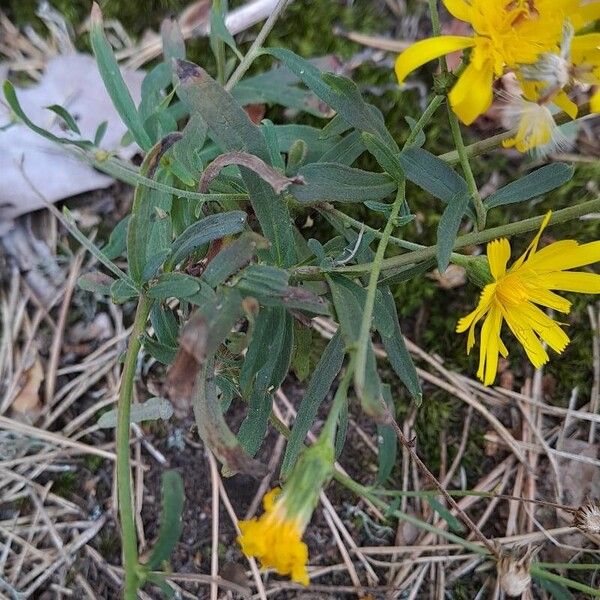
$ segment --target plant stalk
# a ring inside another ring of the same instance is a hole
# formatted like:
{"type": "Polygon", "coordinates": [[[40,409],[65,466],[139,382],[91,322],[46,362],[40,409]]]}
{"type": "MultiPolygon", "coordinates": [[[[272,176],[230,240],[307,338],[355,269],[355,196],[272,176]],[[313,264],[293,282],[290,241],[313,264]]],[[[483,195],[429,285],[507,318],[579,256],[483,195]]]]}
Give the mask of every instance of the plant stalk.
{"type": "Polygon", "coordinates": [[[153,301],[141,294],[138,304],[124,364],[119,394],[116,436],[116,451],[117,455],[116,468],[119,516],[121,527],[123,563],[125,573],[124,600],[136,600],[139,581],[137,572],[139,561],[132,495],[130,465],[130,413],[137,359],[141,346],[141,340],[153,301]]]}
{"type": "MultiPolygon", "coordinates": [[[[501,237],[509,237],[535,230],[541,225],[545,215],[541,215],[524,220],[472,233],[458,237],[454,245],[454,251],[466,246],[482,244],[501,237]]],[[[554,225],[570,221],[592,213],[600,211],[600,197],[593,200],[553,212],[549,224],[554,225]]],[[[382,260],[381,270],[395,269],[399,267],[422,262],[435,256],[436,246],[431,246],[382,260]]],[[[372,262],[354,265],[346,265],[330,269],[329,272],[351,273],[356,275],[370,272],[373,268],[372,262]]],[[[323,277],[324,271],[318,267],[310,266],[296,269],[294,275],[306,279],[319,279],[323,277]]]]}
{"type": "Polygon", "coordinates": [[[225,89],[229,91],[241,80],[259,54],[263,44],[279,18],[287,6],[292,0],[279,0],[273,11],[265,22],[262,28],[246,54],[225,85],[225,89]]]}
{"type": "Polygon", "coordinates": [[[386,250],[400,210],[405,198],[405,181],[399,184],[396,198],[391,209],[390,214],[377,248],[369,278],[359,337],[355,356],[356,360],[354,378],[357,395],[362,396],[365,383],[367,354],[368,347],[371,342],[371,329],[373,312],[378,282],[386,250]]]}

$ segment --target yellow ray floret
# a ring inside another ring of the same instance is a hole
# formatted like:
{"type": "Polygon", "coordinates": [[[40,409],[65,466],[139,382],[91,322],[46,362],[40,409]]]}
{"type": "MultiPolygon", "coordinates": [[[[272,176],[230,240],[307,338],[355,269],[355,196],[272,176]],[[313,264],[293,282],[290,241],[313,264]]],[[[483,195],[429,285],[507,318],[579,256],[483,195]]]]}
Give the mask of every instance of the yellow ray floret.
{"type": "Polygon", "coordinates": [[[456,18],[468,22],[474,30],[473,37],[441,36],[417,42],[397,57],[396,74],[400,84],[410,72],[429,61],[453,51],[472,48],[470,62],[449,94],[449,101],[455,113],[465,124],[469,124],[490,107],[493,97],[493,81],[504,73],[505,69],[535,63],[543,53],[554,53],[559,51],[565,20],[569,13],[579,6],[579,0],[504,0],[500,1],[480,0],[444,0],[446,7],[456,18]]]}
{"type": "Polygon", "coordinates": [[[302,540],[304,526],[299,520],[287,514],[285,500],[281,497],[279,488],[275,488],[266,494],[263,500],[265,511],[261,517],[239,522],[241,532],[238,541],[244,554],[258,558],[263,568],[273,568],[280,574],[290,576],[292,580],[304,585],[308,585],[309,579],[306,565],[308,561],[308,550],[306,545],[302,540]]]}
{"type": "Polygon", "coordinates": [[[600,274],[571,270],[600,261],[600,241],[579,245],[575,240],[561,240],[538,250],[540,238],[551,217],[550,211],[544,219],[539,231],[523,255],[518,258],[511,267],[506,268],[512,251],[508,240],[500,239],[490,242],[486,248],[492,281],[484,287],[478,305],[474,311],[459,320],[457,327],[457,333],[468,332],[467,353],[475,345],[475,328],[480,320],[484,319],[480,334],[480,355],[478,377],[487,385],[491,385],[495,379],[500,355],[507,357],[508,351],[501,338],[501,331],[504,322],[523,347],[531,363],[538,368],[547,362],[549,358],[543,343],[560,354],[571,341],[559,324],[548,316],[540,307],[549,308],[562,313],[569,313],[572,303],[554,292],[559,291],[593,294],[600,294],[600,274]]]}

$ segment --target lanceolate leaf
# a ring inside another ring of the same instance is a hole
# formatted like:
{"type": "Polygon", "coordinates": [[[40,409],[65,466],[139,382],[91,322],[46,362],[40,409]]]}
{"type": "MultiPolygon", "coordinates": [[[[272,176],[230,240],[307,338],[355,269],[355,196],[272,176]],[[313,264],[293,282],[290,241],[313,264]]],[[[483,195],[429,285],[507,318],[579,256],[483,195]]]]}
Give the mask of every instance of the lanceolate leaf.
{"type": "Polygon", "coordinates": [[[564,163],[554,163],[540,168],[498,190],[487,198],[484,203],[489,208],[521,202],[540,196],[559,187],[568,182],[572,178],[574,171],[573,167],[564,163]]]}
{"type": "Polygon", "coordinates": [[[396,190],[397,185],[388,175],[369,172],[334,163],[313,163],[300,168],[299,173],[305,180],[305,185],[290,185],[289,192],[301,202],[335,201],[340,202],[363,202],[367,200],[380,200],[390,195],[396,190]]]}
{"type": "Polygon", "coordinates": [[[454,199],[458,194],[467,192],[467,182],[448,166],[444,161],[423,149],[416,147],[410,147],[402,152],[398,157],[406,178],[434,196],[447,203],[454,199]]]}
{"type": "Polygon", "coordinates": [[[461,221],[467,209],[469,202],[469,195],[465,192],[460,192],[449,202],[442,215],[438,226],[436,251],[439,271],[443,273],[448,266],[455,241],[457,236],[461,221]]]}
{"type": "Polygon", "coordinates": [[[319,407],[326,397],[336,377],[341,369],[345,352],[344,343],[341,333],[337,332],[328,344],[315,368],[300,404],[298,411],[286,449],[281,469],[282,478],[285,478],[295,463],[303,447],[304,441],[315,419],[319,407]]]}
{"type": "Polygon", "coordinates": [[[232,211],[228,212],[210,215],[188,227],[181,235],[176,238],[172,244],[171,249],[172,253],[167,263],[171,268],[187,258],[191,254],[208,242],[230,235],[241,232],[244,227],[246,222],[246,214],[241,211],[232,211]]]}
{"type": "Polygon", "coordinates": [[[158,539],[146,565],[149,570],[156,570],[161,568],[163,563],[168,560],[181,535],[182,529],[182,516],[185,498],[183,480],[178,472],[171,470],[163,473],[162,486],[162,500],[161,521],[158,539]]]}
{"type": "MultiPolygon", "coordinates": [[[[244,110],[225,89],[215,81],[200,67],[185,61],[177,61],[177,73],[179,80],[177,91],[183,101],[187,103],[192,113],[198,112],[207,124],[212,138],[225,152],[238,151],[251,153],[270,165],[270,156],[265,139],[258,128],[252,123],[244,110]]],[[[286,205],[269,186],[254,173],[242,167],[240,171],[249,193],[251,202],[265,236],[272,244],[272,252],[277,263],[283,266],[291,266],[295,260],[295,246],[291,219],[286,205]]]]}
{"type": "Polygon", "coordinates": [[[393,151],[398,152],[398,147],[392,136],[386,129],[382,115],[374,106],[365,102],[356,85],[351,80],[329,73],[323,73],[314,65],[289,50],[281,48],[269,48],[262,51],[280,60],[310,89],[320,98],[338,113],[342,119],[358,130],[369,132],[376,136],[393,151]]]}
{"type": "Polygon", "coordinates": [[[90,35],[90,40],[102,79],[117,111],[139,145],[144,150],[148,150],[152,144],[150,139],[144,128],[141,118],[120,72],[118,64],[111,48],[103,32],[102,17],[100,9],[95,2],[92,8],[90,35]]]}
{"type": "Polygon", "coordinates": [[[293,318],[282,308],[264,308],[259,315],[255,328],[255,334],[248,350],[240,378],[242,392],[248,396],[249,409],[238,433],[238,439],[251,457],[258,451],[266,433],[267,425],[272,406],[272,396],[283,380],[289,369],[293,346],[293,318]]]}

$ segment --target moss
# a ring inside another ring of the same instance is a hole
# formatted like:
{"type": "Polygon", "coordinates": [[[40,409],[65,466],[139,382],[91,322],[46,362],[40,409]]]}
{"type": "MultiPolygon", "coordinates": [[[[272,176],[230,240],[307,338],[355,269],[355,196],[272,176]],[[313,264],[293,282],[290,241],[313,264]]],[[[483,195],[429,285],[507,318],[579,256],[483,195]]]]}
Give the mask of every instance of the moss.
{"type": "Polygon", "coordinates": [[[78,487],[79,477],[77,473],[71,471],[60,474],[54,481],[52,488],[53,493],[61,496],[66,497],[75,492],[78,487]]]}

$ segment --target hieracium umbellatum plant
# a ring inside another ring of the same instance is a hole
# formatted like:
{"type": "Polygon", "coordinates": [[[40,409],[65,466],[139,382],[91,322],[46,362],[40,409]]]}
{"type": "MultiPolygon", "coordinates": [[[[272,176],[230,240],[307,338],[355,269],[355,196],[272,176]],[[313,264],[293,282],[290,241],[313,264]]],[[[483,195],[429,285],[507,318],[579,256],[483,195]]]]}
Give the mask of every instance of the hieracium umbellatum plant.
{"type": "MultiPolygon", "coordinates": [[[[82,139],[73,127],[60,139],[31,122],[21,109],[14,88],[7,82],[4,95],[14,114],[37,132],[72,149],[83,161],[136,187],[130,215],[116,227],[107,246],[98,248],[80,232],[66,210],[65,225],[96,257],[109,284],[98,285],[92,277],[82,277],[80,285],[117,303],[134,302],[137,307],[123,368],[116,429],[118,502],[125,574],[125,598],[132,600],[147,581],[170,593],[162,570],[181,531],[182,487],[180,475],[169,473],[164,484],[163,525],[156,546],[144,563],[139,556],[132,502],[129,449],[131,397],[140,350],[165,366],[165,393],[180,413],[193,407],[199,436],[222,465],[224,474],[264,475],[267,469],[256,457],[271,426],[289,437],[277,486],[265,495],[263,515],[240,523],[241,551],[299,583],[309,584],[308,549],[302,538],[324,487],[332,478],[398,518],[411,518],[333,468],[336,454],[344,445],[348,403],[378,423],[382,434],[379,482],[386,480],[396,455],[396,438],[390,425],[398,400],[389,385],[392,371],[417,406],[427,400],[404,340],[393,293],[396,283],[423,276],[435,266],[443,273],[451,262],[463,266],[482,292],[474,312],[455,316],[457,332],[467,332],[467,350],[479,346],[479,377],[486,386],[495,382],[500,356],[518,361],[523,351],[535,368],[560,355],[570,340],[559,318],[572,308],[561,292],[600,294],[600,277],[588,268],[600,260],[600,242],[569,239],[546,243],[542,236],[554,226],[600,211],[600,199],[578,200],[514,221],[510,207],[547,194],[572,179],[572,167],[551,161],[482,199],[469,159],[502,145],[542,157],[566,145],[560,124],[599,109],[597,92],[583,107],[574,103],[579,86],[600,86],[600,39],[593,26],[600,17],[600,3],[575,0],[443,0],[448,12],[471,27],[471,35],[441,36],[437,3],[430,0],[433,35],[412,45],[396,59],[396,74],[400,84],[424,63],[440,58],[429,105],[407,131],[389,130],[386,117],[363,96],[352,79],[320,70],[314,63],[286,49],[268,47],[266,37],[287,3],[281,1],[254,44],[243,55],[223,23],[226,3],[214,1],[211,16],[211,43],[217,71],[213,74],[186,60],[184,43],[174,21],[162,25],[163,57],[146,75],[140,106],[134,103],[122,79],[97,6],[92,11],[90,40],[106,88],[144,159],[139,169],[100,148],[102,125],[93,141],[82,139]],[[318,317],[329,319],[337,330],[307,375],[298,418],[287,431],[272,412],[273,396],[294,366],[312,365],[311,322],[318,317]],[[515,126],[508,134],[464,145],[461,123],[469,126],[497,100],[515,126]],[[409,240],[415,207],[406,182],[430,194],[429,212],[439,222],[436,245],[426,247],[409,240]],[[257,102],[285,107],[321,122],[319,127],[295,123],[253,122],[243,107],[257,102]],[[426,150],[428,125],[434,117],[447,120],[455,148],[442,158],[426,150]],[[386,221],[376,230],[347,214],[358,204],[386,221]],[[232,432],[223,409],[233,401],[242,406],[246,416],[237,432],[232,432]],[[321,405],[329,414],[314,445],[306,439],[321,405]],[[455,73],[448,72],[444,55],[462,50],[462,62],[455,73]],[[514,87],[494,98],[499,79],[510,73],[514,87]],[[368,154],[377,167],[369,172],[355,167],[358,157],[368,154]],[[273,69],[251,76],[248,71],[258,56],[273,69]],[[309,236],[302,226],[309,217],[327,225],[309,236]],[[488,243],[486,256],[472,256],[463,250],[488,243]],[[510,238],[523,245],[534,236],[524,252],[513,256],[510,238]],[[387,353],[385,369],[376,357],[375,342],[387,353]],[[486,229],[489,213],[505,225],[486,229]],[[331,388],[337,390],[330,406],[327,398],[331,388]],[[126,271],[114,262],[126,258],[126,271]]],[[[528,561],[521,569],[528,586],[530,565],[528,561]]],[[[486,546],[471,546],[470,551],[488,553],[486,546]]],[[[545,569],[535,566],[535,577],[544,578],[545,569]]],[[[578,519],[584,524],[592,509],[578,519]]]]}

